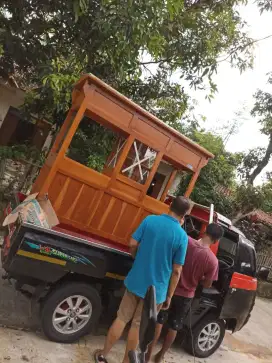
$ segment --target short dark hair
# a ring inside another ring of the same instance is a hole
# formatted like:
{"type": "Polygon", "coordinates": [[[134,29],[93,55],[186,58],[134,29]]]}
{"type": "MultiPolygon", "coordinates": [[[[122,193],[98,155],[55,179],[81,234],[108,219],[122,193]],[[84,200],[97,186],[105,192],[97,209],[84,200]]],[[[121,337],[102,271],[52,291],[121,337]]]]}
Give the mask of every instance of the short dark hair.
{"type": "Polygon", "coordinates": [[[208,225],[206,229],[206,235],[208,235],[214,243],[220,239],[223,235],[224,233],[224,229],[219,225],[215,223],[212,223],[208,225]]]}
{"type": "Polygon", "coordinates": [[[180,217],[184,217],[191,207],[191,204],[188,198],[181,196],[177,196],[172,202],[170,208],[170,210],[180,217]]]}

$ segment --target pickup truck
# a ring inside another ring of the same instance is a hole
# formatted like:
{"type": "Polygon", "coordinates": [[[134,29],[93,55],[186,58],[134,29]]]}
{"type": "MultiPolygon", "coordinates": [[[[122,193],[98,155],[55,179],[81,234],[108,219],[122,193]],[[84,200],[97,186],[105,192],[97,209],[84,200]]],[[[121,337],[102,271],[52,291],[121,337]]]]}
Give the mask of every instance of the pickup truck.
{"type": "MultiPolygon", "coordinates": [[[[121,295],[123,288],[123,282],[134,261],[128,251],[128,247],[119,245],[78,232],[63,229],[59,227],[48,229],[25,223],[18,219],[14,224],[7,227],[1,254],[3,267],[6,272],[3,278],[15,280],[16,288],[41,304],[41,326],[46,337],[57,342],[73,342],[91,331],[98,321],[103,308],[107,309],[112,295],[121,295]]],[[[256,268],[254,247],[240,232],[233,227],[229,226],[214,213],[214,220],[221,224],[225,231],[224,237],[217,247],[216,253],[219,261],[219,279],[211,289],[204,289],[196,294],[191,310],[185,321],[185,346],[188,351],[199,357],[208,357],[219,347],[227,330],[234,332],[241,329],[247,322],[254,304],[256,292],[256,280],[255,276],[256,268]],[[213,341],[204,334],[210,327],[216,332],[213,341]],[[204,345],[206,337],[208,344],[204,345]]],[[[196,205],[191,214],[187,219],[185,225],[187,233],[195,236],[202,228],[201,224],[205,214],[209,215],[207,208],[196,205]]],[[[25,197],[18,193],[6,209],[6,214],[10,213],[25,197]]]]}

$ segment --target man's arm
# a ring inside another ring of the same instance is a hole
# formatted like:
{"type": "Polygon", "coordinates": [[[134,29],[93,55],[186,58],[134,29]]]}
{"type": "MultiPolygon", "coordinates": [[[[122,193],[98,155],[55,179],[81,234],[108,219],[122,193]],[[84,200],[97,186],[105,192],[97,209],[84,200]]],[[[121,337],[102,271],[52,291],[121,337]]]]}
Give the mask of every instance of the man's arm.
{"type": "Polygon", "coordinates": [[[182,270],[182,266],[184,265],[187,249],[188,243],[188,235],[184,234],[180,244],[175,253],[173,257],[172,273],[171,276],[168,291],[167,298],[163,306],[163,309],[166,310],[169,308],[170,304],[181,275],[182,270]]]}
{"type": "Polygon", "coordinates": [[[131,238],[129,244],[129,246],[130,252],[133,258],[135,258],[135,256],[136,256],[139,244],[135,239],[131,238]]]}
{"type": "Polygon", "coordinates": [[[137,253],[138,247],[143,238],[143,237],[147,223],[147,218],[145,218],[139,226],[132,236],[130,240],[129,245],[130,252],[133,258],[135,258],[137,253]]]}
{"type": "Polygon", "coordinates": [[[172,274],[171,275],[170,282],[167,295],[167,298],[164,304],[162,309],[167,310],[169,307],[173,296],[180,278],[182,270],[182,265],[177,264],[173,264],[172,274]]]}
{"type": "Polygon", "coordinates": [[[205,288],[211,288],[213,281],[214,280],[211,280],[204,278],[205,279],[201,281],[200,284],[205,288]]]}

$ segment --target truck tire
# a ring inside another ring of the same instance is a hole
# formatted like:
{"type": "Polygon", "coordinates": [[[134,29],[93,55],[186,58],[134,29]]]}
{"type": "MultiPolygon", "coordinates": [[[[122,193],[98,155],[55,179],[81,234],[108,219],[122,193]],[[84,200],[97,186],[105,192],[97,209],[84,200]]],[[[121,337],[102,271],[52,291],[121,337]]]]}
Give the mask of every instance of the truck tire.
{"type": "Polygon", "coordinates": [[[41,314],[41,322],[43,331],[46,337],[54,342],[71,343],[90,332],[92,328],[99,319],[101,311],[101,299],[96,289],[84,283],[69,282],[57,287],[49,294],[43,304],[41,314]]]}
{"type": "Polygon", "coordinates": [[[186,351],[192,355],[198,358],[206,358],[213,354],[217,350],[221,344],[224,338],[225,334],[225,324],[224,320],[218,319],[213,316],[207,316],[197,324],[197,326],[193,328],[192,332],[188,331],[188,338],[185,347],[186,351]]]}

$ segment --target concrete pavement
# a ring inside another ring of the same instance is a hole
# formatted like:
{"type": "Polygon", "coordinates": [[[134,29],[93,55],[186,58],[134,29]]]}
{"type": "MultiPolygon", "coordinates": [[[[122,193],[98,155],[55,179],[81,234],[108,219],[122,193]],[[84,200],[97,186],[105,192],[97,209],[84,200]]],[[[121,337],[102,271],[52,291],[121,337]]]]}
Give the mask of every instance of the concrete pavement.
{"type": "MultiPolygon", "coordinates": [[[[13,287],[6,281],[0,280],[0,363],[5,362],[18,363],[22,362],[45,363],[69,363],[67,362],[76,363],[92,362],[91,356],[93,351],[97,348],[102,346],[106,329],[105,324],[99,331],[100,336],[89,336],[81,340],[79,343],[71,345],[65,345],[48,342],[39,331],[38,306],[31,307],[30,301],[21,294],[15,291],[13,287]],[[28,330],[23,331],[19,329],[28,330]]],[[[265,363],[272,362],[272,300],[257,299],[256,305],[253,311],[252,316],[248,324],[239,332],[233,335],[227,333],[224,343],[216,353],[210,358],[203,360],[196,359],[195,362],[219,363],[254,363],[265,363]]],[[[165,363],[184,362],[194,362],[194,358],[188,355],[176,345],[167,356],[165,363]]],[[[124,342],[120,341],[114,350],[110,358],[110,363],[117,363],[122,361],[122,355],[124,351],[124,342]]]]}

